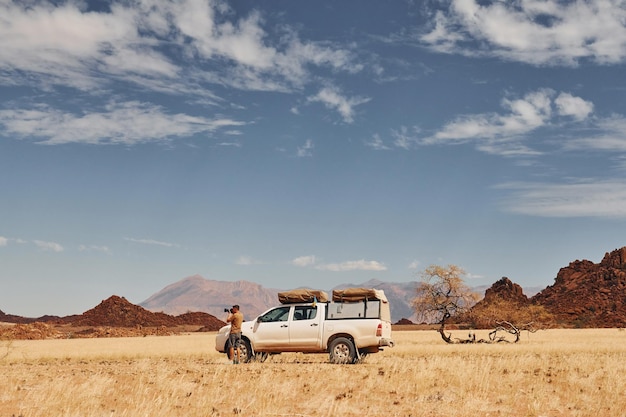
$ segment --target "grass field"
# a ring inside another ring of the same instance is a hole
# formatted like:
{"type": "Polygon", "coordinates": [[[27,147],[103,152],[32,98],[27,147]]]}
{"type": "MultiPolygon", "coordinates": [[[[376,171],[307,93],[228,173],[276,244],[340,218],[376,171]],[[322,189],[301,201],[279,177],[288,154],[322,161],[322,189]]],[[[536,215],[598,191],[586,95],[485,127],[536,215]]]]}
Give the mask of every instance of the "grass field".
{"type": "Polygon", "coordinates": [[[544,416],[626,416],[626,332],[618,329],[552,330],[523,335],[519,344],[483,345],[446,345],[435,331],[394,331],[395,347],[367,357],[364,363],[353,365],[330,365],[326,355],[283,354],[272,357],[266,363],[227,365],[225,356],[214,351],[214,333],[137,338],[18,341],[0,341],[0,417],[41,417],[148,416],[152,417],[241,416],[544,416]]]}

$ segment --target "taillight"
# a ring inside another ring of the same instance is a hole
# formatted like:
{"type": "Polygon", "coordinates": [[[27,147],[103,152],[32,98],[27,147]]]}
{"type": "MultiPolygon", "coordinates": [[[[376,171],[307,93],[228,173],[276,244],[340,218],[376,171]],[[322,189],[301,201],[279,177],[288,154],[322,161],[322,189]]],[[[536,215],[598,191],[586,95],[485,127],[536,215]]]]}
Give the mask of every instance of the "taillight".
{"type": "Polygon", "coordinates": [[[381,338],[383,331],[382,323],[379,323],[376,332],[376,336],[381,338]]]}

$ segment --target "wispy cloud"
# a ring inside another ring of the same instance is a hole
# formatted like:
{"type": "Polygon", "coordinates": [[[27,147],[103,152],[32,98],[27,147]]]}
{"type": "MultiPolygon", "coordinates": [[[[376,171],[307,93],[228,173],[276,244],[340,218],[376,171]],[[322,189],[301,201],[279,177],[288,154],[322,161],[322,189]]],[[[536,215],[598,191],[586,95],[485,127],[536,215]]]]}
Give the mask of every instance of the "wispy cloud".
{"type": "Polygon", "coordinates": [[[428,32],[420,35],[418,40],[439,52],[469,55],[492,56],[537,65],[577,65],[582,59],[589,59],[602,64],[623,62],[626,55],[626,11],[621,0],[531,1],[503,1],[485,2],[473,0],[452,0],[446,9],[437,11],[431,20],[433,25],[428,32]]]}
{"type": "Polygon", "coordinates": [[[413,260],[408,266],[408,269],[412,270],[416,270],[420,267],[421,263],[417,260],[413,260]]]}
{"type": "Polygon", "coordinates": [[[362,104],[369,102],[371,98],[357,97],[346,97],[336,88],[327,87],[322,89],[315,95],[308,98],[308,102],[320,102],[328,108],[338,111],[345,123],[351,123],[354,121],[355,107],[362,104]]]}
{"type": "Polygon", "coordinates": [[[35,245],[39,248],[45,251],[57,252],[63,252],[64,250],[63,246],[61,244],[54,242],[48,241],[34,240],[35,245]]]}
{"type": "Polygon", "coordinates": [[[509,196],[501,202],[503,209],[513,213],[545,217],[587,217],[626,218],[626,182],[617,180],[611,181],[591,180],[561,184],[545,183],[510,183],[502,184],[496,187],[510,192],[509,196]]]}
{"type": "Polygon", "coordinates": [[[127,241],[135,243],[149,245],[153,245],[167,247],[180,247],[180,245],[179,244],[161,241],[150,239],[141,239],[125,237],[124,240],[127,241]]]}
{"type": "Polygon", "coordinates": [[[381,138],[379,134],[374,134],[370,140],[366,140],[365,143],[366,146],[370,147],[375,150],[389,150],[393,149],[390,146],[386,145],[382,138],[381,138]]]}
{"type": "Polygon", "coordinates": [[[387,270],[387,267],[383,264],[377,261],[360,260],[354,261],[348,261],[337,263],[320,263],[316,256],[312,255],[307,255],[296,258],[290,262],[292,265],[300,267],[313,267],[314,269],[327,271],[340,272],[359,270],[370,271],[382,271],[387,270]]]}
{"type": "Polygon", "coordinates": [[[494,141],[508,140],[522,136],[549,123],[554,116],[574,116],[576,120],[582,120],[590,114],[593,108],[592,103],[566,93],[562,93],[554,99],[556,93],[550,89],[543,89],[528,93],[523,97],[515,99],[504,98],[501,104],[505,111],[504,113],[474,114],[462,116],[450,122],[432,136],[421,140],[424,144],[447,142],[462,142],[477,139],[484,139],[494,141]]]}
{"type": "Polygon", "coordinates": [[[370,261],[362,259],[355,261],[347,261],[339,263],[320,264],[315,266],[316,269],[337,272],[351,271],[355,270],[374,271],[384,271],[388,268],[383,264],[377,261],[370,261]]]}
{"type": "MultiPolygon", "coordinates": [[[[19,97],[0,113],[0,135],[32,139],[47,144],[85,143],[97,145],[134,145],[143,143],[168,141],[247,124],[218,112],[212,117],[203,114],[167,111],[156,105],[133,101],[130,97],[136,93],[160,93],[153,98],[167,102],[163,94],[191,99],[205,110],[226,102],[211,90],[227,88],[249,91],[302,92],[305,85],[319,83],[321,78],[312,76],[312,70],[322,68],[351,74],[364,70],[351,46],[341,47],[331,42],[308,41],[301,39],[296,29],[287,25],[271,26],[269,34],[263,14],[255,10],[240,16],[225,2],[183,0],[174,2],[114,2],[110,8],[94,10],[86,3],[0,2],[0,85],[38,89],[49,94],[60,88],[69,88],[74,90],[72,103],[59,103],[56,108],[37,104],[37,96],[19,97]],[[110,104],[95,105],[102,100],[107,100],[110,104]],[[110,95],[111,90],[117,92],[113,100],[110,95]],[[67,110],[70,105],[81,110],[67,110]]],[[[363,100],[343,97],[323,89],[316,98],[339,111],[345,121],[352,122],[353,108],[363,100]]],[[[236,129],[225,129],[225,134],[240,134],[236,129]]],[[[234,102],[230,109],[241,108],[234,102]]]]}
{"type": "Polygon", "coordinates": [[[307,255],[309,256],[304,256],[298,257],[292,260],[290,264],[301,267],[305,267],[314,265],[316,262],[316,257],[313,255],[307,255]]]}
{"type": "Polygon", "coordinates": [[[82,252],[99,252],[103,253],[110,254],[111,252],[110,248],[106,246],[90,245],[79,245],[78,250],[82,252]]]}
{"type": "Polygon", "coordinates": [[[263,264],[263,262],[255,259],[249,256],[243,255],[236,259],[235,264],[238,265],[243,266],[247,266],[263,264]]]}
{"type": "Polygon", "coordinates": [[[594,127],[594,131],[585,137],[573,139],[566,142],[563,147],[567,150],[590,150],[610,152],[626,152],[626,118],[622,115],[615,114],[610,117],[597,120],[594,127]]]}
{"type": "Polygon", "coordinates": [[[285,25],[272,29],[282,31],[279,43],[272,44],[264,27],[264,17],[257,11],[237,18],[226,2],[183,0],[175,2],[156,1],[149,4],[140,2],[115,3],[107,10],[90,10],[88,5],[68,1],[57,6],[43,2],[0,2],[0,43],[4,46],[0,52],[0,82],[16,85],[37,82],[42,86],[62,85],[86,91],[104,87],[111,82],[124,81],[155,91],[212,96],[202,85],[219,84],[247,90],[288,91],[311,82],[308,66],[325,67],[350,73],[361,71],[364,65],[355,62],[355,54],[350,50],[336,47],[329,43],[310,42],[300,39],[295,29],[285,25]]]}
{"type": "Polygon", "coordinates": [[[131,145],[147,142],[156,142],[194,135],[200,133],[209,133],[224,127],[240,126],[246,123],[229,119],[209,119],[181,114],[170,114],[157,106],[136,102],[110,104],[103,111],[84,114],[73,114],[43,106],[27,110],[0,110],[0,124],[5,127],[5,132],[24,137],[42,138],[40,143],[47,144],[83,143],[92,144],[120,144],[131,145]]]}
{"type": "Polygon", "coordinates": [[[2,236],[0,236],[0,247],[4,247],[8,245],[8,238],[6,238],[2,236]]]}
{"type": "Polygon", "coordinates": [[[517,156],[540,155],[542,151],[530,147],[526,142],[532,133],[540,129],[560,128],[580,126],[579,123],[589,120],[593,113],[594,107],[592,102],[565,92],[558,92],[547,88],[529,92],[521,97],[504,97],[501,102],[502,112],[481,113],[461,115],[448,122],[435,132],[427,134],[417,127],[409,128],[404,126],[391,131],[389,145],[377,136],[367,145],[377,150],[390,148],[411,149],[419,146],[434,145],[453,145],[467,143],[474,143],[477,149],[484,152],[504,156],[517,156]]]}
{"type": "Polygon", "coordinates": [[[313,140],[307,139],[303,145],[298,147],[297,152],[297,156],[300,157],[310,157],[314,154],[311,153],[314,148],[313,140]]]}

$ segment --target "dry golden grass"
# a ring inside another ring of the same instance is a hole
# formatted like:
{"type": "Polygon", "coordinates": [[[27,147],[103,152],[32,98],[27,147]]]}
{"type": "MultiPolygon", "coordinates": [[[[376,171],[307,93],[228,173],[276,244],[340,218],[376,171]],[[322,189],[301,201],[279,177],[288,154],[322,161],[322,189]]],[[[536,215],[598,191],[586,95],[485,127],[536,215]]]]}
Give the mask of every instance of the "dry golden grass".
{"type": "Polygon", "coordinates": [[[225,356],[213,350],[214,334],[112,339],[88,339],[0,342],[0,417],[54,416],[58,417],[133,416],[167,417],[226,416],[473,416],[618,416],[626,414],[626,332],[615,329],[597,330],[553,330],[527,335],[516,345],[446,345],[435,331],[412,331],[394,332],[397,347],[368,357],[364,363],[356,365],[330,365],[325,355],[281,354],[263,363],[228,365],[225,356]]]}

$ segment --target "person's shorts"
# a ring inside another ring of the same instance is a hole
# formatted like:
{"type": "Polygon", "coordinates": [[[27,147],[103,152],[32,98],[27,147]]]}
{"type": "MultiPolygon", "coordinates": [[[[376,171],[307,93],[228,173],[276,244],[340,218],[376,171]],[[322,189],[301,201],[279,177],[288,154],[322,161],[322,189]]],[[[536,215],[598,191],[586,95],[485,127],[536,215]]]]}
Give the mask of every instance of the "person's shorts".
{"type": "Polygon", "coordinates": [[[230,345],[236,348],[241,340],[241,332],[237,332],[239,333],[230,333],[229,336],[230,345]]]}

